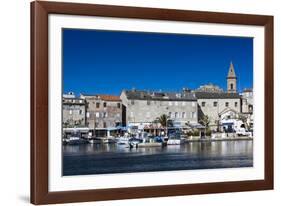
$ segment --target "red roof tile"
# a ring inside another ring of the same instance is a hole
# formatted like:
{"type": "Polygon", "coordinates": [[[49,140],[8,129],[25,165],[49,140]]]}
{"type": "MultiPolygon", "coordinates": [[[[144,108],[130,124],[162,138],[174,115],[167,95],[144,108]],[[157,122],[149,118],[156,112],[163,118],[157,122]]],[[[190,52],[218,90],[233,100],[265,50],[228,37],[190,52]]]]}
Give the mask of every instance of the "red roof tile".
{"type": "Polygon", "coordinates": [[[102,100],[107,101],[121,101],[120,97],[119,96],[109,95],[98,95],[102,100]]]}

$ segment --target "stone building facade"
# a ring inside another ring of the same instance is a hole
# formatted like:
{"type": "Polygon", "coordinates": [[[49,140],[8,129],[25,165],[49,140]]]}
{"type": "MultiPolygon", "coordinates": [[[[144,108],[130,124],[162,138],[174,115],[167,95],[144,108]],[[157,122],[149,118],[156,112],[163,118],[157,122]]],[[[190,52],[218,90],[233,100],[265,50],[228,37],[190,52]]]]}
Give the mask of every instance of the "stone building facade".
{"type": "Polygon", "coordinates": [[[85,127],[86,123],[86,104],[84,99],[78,98],[73,94],[75,93],[67,93],[69,94],[64,94],[62,99],[63,121],[63,127],[85,127]]]}
{"type": "Polygon", "coordinates": [[[237,79],[233,65],[231,61],[228,72],[227,79],[227,93],[217,86],[212,84],[204,85],[194,91],[197,99],[198,105],[198,109],[199,121],[205,115],[209,117],[211,129],[215,129],[219,123],[223,114],[230,113],[241,114],[241,98],[237,91],[237,79]]]}
{"type": "Polygon", "coordinates": [[[247,126],[252,129],[253,127],[254,120],[253,111],[254,110],[253,105],[254,102],[253,97],[253,90],[251,89],[245,89],[241,94],[241,101],[242,103],[241,112],[244,116],[245,117],[247,122],[247,126]]]}
{"type": "Polygon", "coordinates": [[[80,98],[76,98],[74,94],[68,94],[63,96],[63,121],[64,125],[71,126],[84,125],[90,128],[101,128],[99,129],[121,126],[135,125],[139,123],[143,125],[152,123],[163,114],[167,115],[169,119],[178,125],[184,127],[188,123],[198,123],[204,116],[208,116],[210,121],[209,126],[213,129],[218,128],[219,122],[224,118],[231,116],[231,118],[241,118],[241,115],[247,118],[249,125],[253,125],[253,91],[249,89],[244,90],[241,94],[237,93],[237,77],[234,70],[234,66],[231,62],[226,79],[227,85],[227,90],[225,91],[219,87],[213,84],[202,85],[197,89],[193,90],[185,89],[181,92],[166,92],[144,91],[132,89],[133,90],[123,90],[120,96],[106,95],[91,95],[81,94],[80,98]]]}
{"type": "Polygon", "coordinates": [[[221,116],[223,113],[229,111],[227,110],[232,110],[238,113],[240,113],[241,109],[241,103],[239,94],[235,93],[217,92],[219,93],[203,92],[196,92],[197,102],[198,100],[198,111],[199,119],[201,119],[206,114],[209,118],[210,122],[210,126],[214,129],[217,125],[220,120],[221,116]]]}
{"type": "Polygon", "coordinates": [[[242,111],[240,112],[244,113],[251,114],[253,113],[253,90],[251,89],[245,89],[241,94],[242,107],[242,111]]]}
{"type": "Polygon", "coordinates": [[[159,117],[164,114],[168,116],[170,120],[172,120],[178,124],[185,126],[186,123],[196,123],[198,118],[197,109],[197,100],[194,94],[189,92],[181,93],[154,92],[136,90],[123,90],[120,97],[124,106],[126,112],[123,114],[126,121],[126,125],[133,123],[151,123],[155,121],[159,117]]]}
{"type": "Polygon", "coordinates": [[[87,107],[87,121],[86,123],[89,128],[93,129],[93,128],[97,129],[102,128],[111,128],[119,126],[121,126],[122,120],[122,103],[119,96],[107,95],[91,95],[81,94],[81,99],[85,99],[87,107]]]}

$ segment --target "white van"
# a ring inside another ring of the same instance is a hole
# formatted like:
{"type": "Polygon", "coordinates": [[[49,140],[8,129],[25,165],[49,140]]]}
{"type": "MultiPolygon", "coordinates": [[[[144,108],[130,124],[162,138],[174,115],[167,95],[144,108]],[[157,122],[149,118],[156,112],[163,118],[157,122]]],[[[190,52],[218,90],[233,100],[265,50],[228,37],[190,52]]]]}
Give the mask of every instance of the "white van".
{"type": "Polygon", "coordinates": [[[236,133],[239,136],[252,136],[252,133],[246,130],[245,125],[241,120],[235,119],[225,119],[227,120],[222,120],[221,123],[223,127],[226,132],[232,132],[236,133]]]}

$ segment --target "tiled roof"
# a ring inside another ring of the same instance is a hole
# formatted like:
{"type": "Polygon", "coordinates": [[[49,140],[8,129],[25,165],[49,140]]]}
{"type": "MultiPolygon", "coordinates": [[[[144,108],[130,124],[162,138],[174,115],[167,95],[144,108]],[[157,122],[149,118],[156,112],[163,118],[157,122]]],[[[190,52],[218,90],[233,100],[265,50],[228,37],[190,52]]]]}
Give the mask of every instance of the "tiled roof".
{"type": "Polygon", "coordinates": [[[106,101],[121,101],[120,97],[115,95],[99,94],[81,94],[81,96],[83,96],[87,98],[92,98],[97,99],[95,98],[100,99],[106,101]]]}
{"type": "Polygon", "coordinates": [[[99,96],[101,100],[108,101],[121,101],[120,97],[119,96],[111,95],[96,95],[99,96]]]}
{"type": "Polygon", "coordinates": [[[195,97],[194,93],[190,93],[184,92],[185,93],[167,92],[154,92],[135,90],[128,90],[124,91],[128,99],[141,100],[151,100],[170,101],[196,101],[196,97],[195,97]]]}
{"type": "Polygon", "coordinates": [[[210,92],[195,92],[195,94],[198,100],[199,99],[236,99],[240,98],[240,95],[237,93],[228,93],[224,92],[218,93],[219,92],[214,93],[210,92]]]}

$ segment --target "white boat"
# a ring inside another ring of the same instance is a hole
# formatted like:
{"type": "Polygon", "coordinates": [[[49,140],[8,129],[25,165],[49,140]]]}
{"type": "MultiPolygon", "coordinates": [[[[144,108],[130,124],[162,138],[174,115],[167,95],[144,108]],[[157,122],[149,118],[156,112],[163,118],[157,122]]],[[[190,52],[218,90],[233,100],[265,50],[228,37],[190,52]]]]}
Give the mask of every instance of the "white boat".
{"type": "Polygon", "coordinates": [[[64,138],[63,141],[65,143],[71,145],[81,144],[85,144],[89,142],[88,141],[79,137],[75,136],[69,136],[71,137],[64,138]]]}
{"type": "Polygon", "coordinates": [[[129,139],[131,138],[127,137],[119,137],[117,140],[117,144],[121,145],[125,145],[129,144],[129,139]]]}
{"type": "Polygon", "coordinates": [[[93,137],[91,138],[89,138],[88,141],[89,143],[94,144],[98,144],[102,143],[102,142],[101,138],[93,137]]]}
{"type": "Polygon", "coordinates": [[[142,147],[162,147],[163,145],[163,143],[159,142],[141,142],[143,143],[139,143],[137,146],[141,148],[142,147]]]}
{"type": "Polygon", "coordinates": [[[169,138],[167,142],[167,145],[179,145],[184,143],[186,141],[184,139],[180,138],[169,138]]]}
{"type": "Polygon", "coordinates": [[[133,137],[134,138],[130,138],[128,142],[130,148],[132,148],[136,147],[137,149],[138,145],[142,142],[142,139],[137,138],[133,137]]]}
{"type": "Polygon", "coordinates": [[[107,144],[116,143],[116,141],[114,137],[103,137],[105,138],[100,138],[102,139],[102,143],[107,144]]]}
{"type": "Polygon", "coordinates": [[[179,145],[184,143],[185,141],[185,139],[181,137],[181,132],[180,132],[176,130],[177,131],[171,132],[168,136],[168,137],[167,145],[179,145]]]}
{"type": "Polygon", "coordinates": [[[145,137],[147,138],[137,139],[135,138],[134,140],[130,140],[130,147],[137,147],[135,148],[144,147],[162,147],[164,144],[164,142],[161,137],[145,137]]]}

